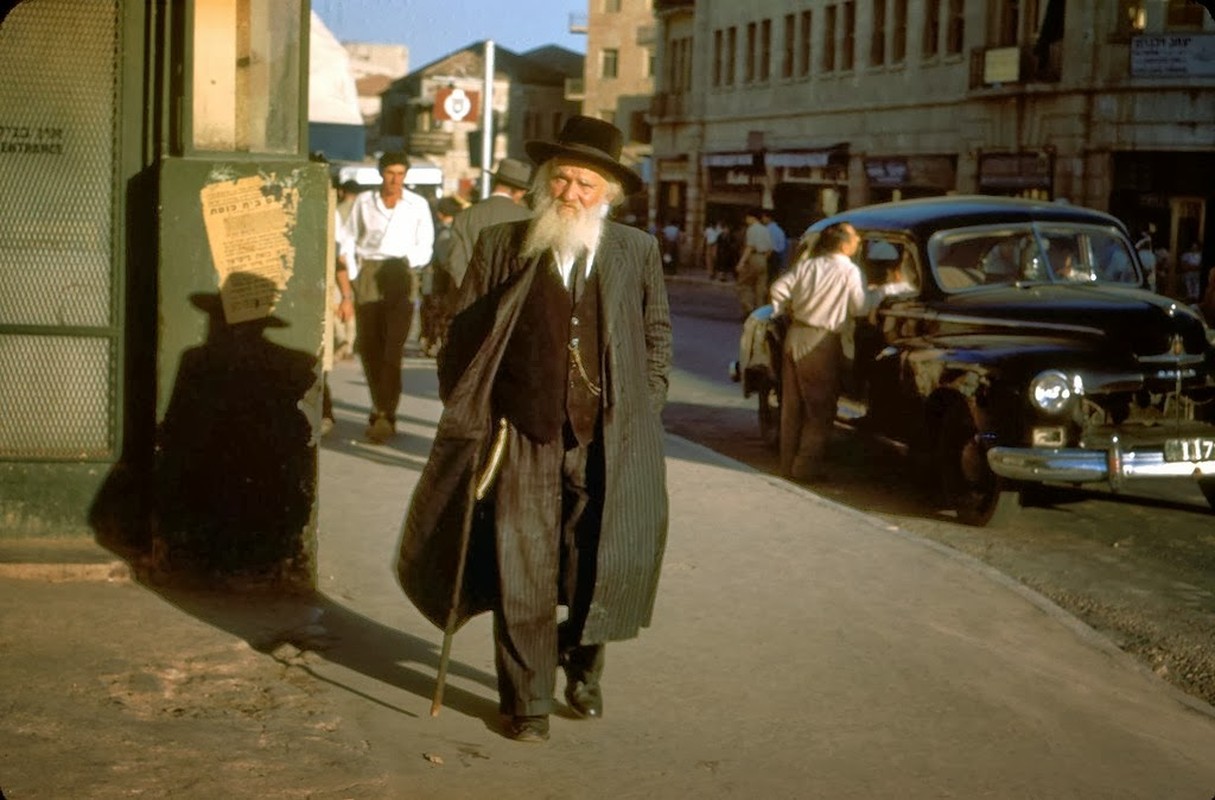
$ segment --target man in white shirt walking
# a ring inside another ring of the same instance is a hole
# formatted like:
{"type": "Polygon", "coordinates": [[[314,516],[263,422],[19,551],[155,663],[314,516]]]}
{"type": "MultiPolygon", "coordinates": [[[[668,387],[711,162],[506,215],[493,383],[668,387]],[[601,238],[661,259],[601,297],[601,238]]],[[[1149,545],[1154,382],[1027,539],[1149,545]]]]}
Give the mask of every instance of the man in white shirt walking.
{"type": "Polygon", "coordinates": [[[353,298],[343,297],[342,308],[353,302],[356,325],[356,347],[364,368],[372,405],[366,436],[372,443],[384,443],[396,433],[396,414],[401,392],[401,360],[413,317],[413,304],[419,273],[432,258],[435,230],[427,200],[403,187],[408,163],[404,154],[392,153],[381,156],[379,166],[383,181],[379,191],[364,192],[356,198],[343,230],[343,262],[353,288],[353,298]]]}

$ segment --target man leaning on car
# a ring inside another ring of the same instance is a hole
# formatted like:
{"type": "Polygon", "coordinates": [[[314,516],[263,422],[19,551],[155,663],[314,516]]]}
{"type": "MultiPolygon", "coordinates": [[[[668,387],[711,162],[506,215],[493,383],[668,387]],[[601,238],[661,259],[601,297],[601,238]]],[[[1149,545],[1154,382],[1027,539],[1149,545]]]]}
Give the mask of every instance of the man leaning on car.
{"type": "Polygon", "coordinates": [[[780,457],[782,475],[800,481],[822,481],[826,476],[823,464],[827,440],[835,418],[840,368],[843,357],[840,334],[850,316],[864,316],[886,296],[906,293],[912,288],[902,280],[867,289],[860,268],[853,260],[861,240],[853,226],[843,221],[822,230],[808,258],[803,258],[773,283],[770,292],[774,313],[787,315],[791,323],[785,339],[782,366],[780,457]]]}

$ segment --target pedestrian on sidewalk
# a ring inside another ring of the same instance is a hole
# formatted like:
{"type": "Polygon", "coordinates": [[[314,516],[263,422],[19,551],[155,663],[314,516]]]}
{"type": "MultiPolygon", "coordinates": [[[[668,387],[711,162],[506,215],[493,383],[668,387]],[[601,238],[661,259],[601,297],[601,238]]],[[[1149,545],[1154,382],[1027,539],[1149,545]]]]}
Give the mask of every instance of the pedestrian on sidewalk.
{"type": "Polygon", "coordinates": [[[438,367],[443,410],[438,433],[407,514],[397,566],[401,586],[426,618],[450,632],[479,611],[492,610],[500,709],[510,738],[531,742],[547,740],[558,665],[565,671],[565,704],[577,717],[598,718],[605,710],[601,683],[607,642],[633,638],[650,623],[667,531],[668,504],[660,413],[666,398],[672,347],[670,318],[658,243],[654,236],[608,219],[609,209],[643,186],[641,178],[618,160],[624,134],[608,122],[578,115],[568,120],[555,142],[529,141],[525,148],[537,166],[534,219],[488,227],[477,240],[438,367]],[[567,608],[565,620],[558,625],[558,604],[567,608]]]}
{"type": "Polygon", "coordinates": [[[721,224],[717,221],[712,221],[704,228],[704,264],[708,278],[712,280],[716,277],[718,253],[718,242],[722,231],[721,224]]]}
{"type": "Polygon", "coordinates": [[[423,354],[434,358],[442,347],[449,319],[448,307],[454,298],[453,281],[450,268],[450,256],[454,240],[452,226],[455,216],[463,211],[463,207],[454,197],[446,196],[437,201],[435,212],[435,240],[432,259],[426,270],[421,287],[421,327],[420,342],[423,354]]]}
{"type": "MultiPolygon", "coordinates": [[[[532,214],[526,202],[526,196],[531,184],[532,166],[522,160],[504,157],[492,174],[490,195],[458,213],[452,223],[452,246],[449,258],[449,270],[452,280],[451,287],[454,292],[462,282],[480,232],[489,225],[528,219],[532,214]]],[[[454,293],[449,299],[454,302],[454,293]]]]}
{"type": "Polygon", "coordinates": [[[401,361],[413,319],[415,295],[421,270],[431,261],[435,233],[430,206],[423,197],[403,187],[408,161],[403,153],[385,153],[378,162],[383,181],[379,190],[360,193],[354,202],[344,228],[342,264],[353,288],[356,329],[356,348],[361,359],[370,394],[371,406],[366,436],[371,443],[382,444],[396,434],[396,415],[401,393],[401,361]]]}
{"type": "Polygon", "coordinates": [[[1183,252],[1179,259],[1184,286],[1185,301],[1189,303],[1198,303],[1201,296],[1202,264],[1203,247],[1200,241],[1195,240],[1187,251],[1183,252]]]}
{"type": "Polygon", "coordinates": [[[746,212],[746,229],[743,242],[743,248],[736,266],[737,282],[736,287],[744,321],[757,308],[766,303],[768,295],[768,260],[773,248],[770,232],[761,220],[762,210],[752,209],[746,212]]]}
{"type": "Polygon", "coordinates": [[[772,244],[772,250],[769,257],[768,272],[769,286],[786,268],[788,245],[788,238],[784,230],[776,220],[772,209],[765,208],[762,212],[761,220],[769,232],[772,244]]]}

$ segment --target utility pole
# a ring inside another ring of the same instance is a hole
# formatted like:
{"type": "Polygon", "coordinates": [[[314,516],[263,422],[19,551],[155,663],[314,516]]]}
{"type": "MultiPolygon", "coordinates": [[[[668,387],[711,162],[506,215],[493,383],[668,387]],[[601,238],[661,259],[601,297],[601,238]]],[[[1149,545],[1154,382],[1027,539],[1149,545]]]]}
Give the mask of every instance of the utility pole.
{"type": "Polygon", "coordinates": [[[490,193],[490,182],[493,163],[494,138],[493,121],[493,94],[495,47],[493,40],[486,40],[484,47],[484,62],[485,66],[482,111],[481,172],[481,199],[487,198],[490,193]]]}

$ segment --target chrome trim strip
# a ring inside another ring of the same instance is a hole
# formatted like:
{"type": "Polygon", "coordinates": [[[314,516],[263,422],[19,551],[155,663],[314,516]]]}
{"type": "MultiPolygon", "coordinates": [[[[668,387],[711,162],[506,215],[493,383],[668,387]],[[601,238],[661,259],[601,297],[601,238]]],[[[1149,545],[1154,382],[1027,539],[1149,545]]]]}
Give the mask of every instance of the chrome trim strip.
{"type": "Polygon", "coordinates": [[[1017,320],[993,317],[970,316],[955,314],[943,314],[927,310],[920,312],[901,309],[883,309],[880,313],[888,316],[913,319],[920,319],[939,322],[1007,328],[1018,330],[1045,330],[1074,333],[1079,333],[1104,337],[1106,333],[1100,328],[1062,323],[1055,323],[1017,320]]]}
{"type": "Polygon", "coordinates": [[[1115,489],[1128,480],[1159,478],[1182,478],[1215,477],[1215,461],[1191,462],[1166,462],[1162,452],[1118,450],[1114,459],[1107,450],[1009,448],[995,447],[988,451],[988,464],[996,474],[1009,479],[1028,481],[1056,481],[1074,483],[1108,482],[1115,489]],[[1111,466],[1117,473],[1111,474],[1111,466]]]}

